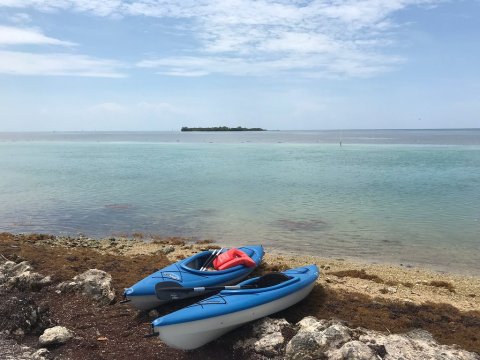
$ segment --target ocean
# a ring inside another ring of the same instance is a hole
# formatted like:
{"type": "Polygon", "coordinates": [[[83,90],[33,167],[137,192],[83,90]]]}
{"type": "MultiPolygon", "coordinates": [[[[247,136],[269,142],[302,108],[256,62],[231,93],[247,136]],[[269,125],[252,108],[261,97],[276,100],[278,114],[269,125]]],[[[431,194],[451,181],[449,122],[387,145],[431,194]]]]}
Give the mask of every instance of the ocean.
{"type": "Polygon", "coordinates": [[[480,130],[376,130],[286,131],[208,133],[154,132],[94,132],[0,133],[0,232],[31,232],[102,237],[117,234],[141,233],[215,240],[229,245],[264,244],[270,250],[409,266],[420,266],[440,271],[480,274],[480,130]]]}

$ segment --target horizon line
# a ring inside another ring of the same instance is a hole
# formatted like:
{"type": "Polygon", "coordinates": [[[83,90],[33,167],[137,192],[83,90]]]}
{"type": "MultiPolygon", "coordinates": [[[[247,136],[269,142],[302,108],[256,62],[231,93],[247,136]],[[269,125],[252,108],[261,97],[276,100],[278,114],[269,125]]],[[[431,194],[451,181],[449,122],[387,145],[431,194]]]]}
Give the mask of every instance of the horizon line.
{"type": "MultiPolygon", "coordinates": [[[[446,130],[480,130],[480,127],[466,128],[457,128],[454,127],[450,128],[356,128],[322,129],[265,129],[260,132],[275,132],[298,131],[373,131],[428,131],[435,130],[439,131],[446,130]]],[[[171,132],[183,132],[180,130],[8,130],[6,131],[0,130],[0,133],[140,133],[171,132]]],[[[223,131],[212,131],[211,132],[220,133],[223,131]]],[[[256,131],[247,131],[251,133],[256,131]]],[[[202,132],[208,132],[207,130],[202,132]]],[[[229,130],[224,132],[230,132],[229,130]]]]}

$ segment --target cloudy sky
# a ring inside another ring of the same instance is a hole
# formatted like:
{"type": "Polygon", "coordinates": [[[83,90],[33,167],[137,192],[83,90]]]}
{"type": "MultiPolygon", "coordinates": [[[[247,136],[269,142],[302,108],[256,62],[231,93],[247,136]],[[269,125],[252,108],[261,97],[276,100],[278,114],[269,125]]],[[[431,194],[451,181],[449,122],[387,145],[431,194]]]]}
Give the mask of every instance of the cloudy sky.
{"type": "Polygon", "coordinates": [[[110,0],[0,0],[0,131],[125,130],[178,130],[182,126],[258,126],[269,129],[426,128],[480,127],[480,0],[472,0],[110,0]]]}

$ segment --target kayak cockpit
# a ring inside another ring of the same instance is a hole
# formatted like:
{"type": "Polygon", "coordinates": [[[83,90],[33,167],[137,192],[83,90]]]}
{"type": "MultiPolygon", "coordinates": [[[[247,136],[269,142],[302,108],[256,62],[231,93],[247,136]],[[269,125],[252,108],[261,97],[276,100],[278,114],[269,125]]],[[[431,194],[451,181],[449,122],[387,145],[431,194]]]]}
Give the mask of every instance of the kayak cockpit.
{"type": "Polygon", "coordinates": [[[262,288],[271,287],[285,282],[293,278],[292,277],[284,274],[280,273],[276,272],[278,273],[270,273],[263,276],[257,278],[251,283],[248,285],[252,285],[256,288],[262,288]]]}
{"type": "Polygon", "coordinates": [[[221,294],[237,293],[241,292],[243,294],[257,293],[266,292],[284,287],[289,286],[301,280],[299,277],[289,276],[283,273],[271,273],[265,275],[247,280],[238,285],[245,288],[241,288],[237,290],[225,290],[221,291],[221,294]]]}
{"type": "MultiPolygon", "coordinates": [[[[212,260],[213,262],[212,254],[215,250],[210,251],[205,251],[201,253],[195,255],[190,258],[186,261],[181,263],[180,266],[189,272],[203,274],[207,272],[211,275],[228,273],[229,272],[236,271],[245,267],[242,265],[235,266],[224,270],[217,270],[212,267],[205,269],[204,267],[209,265],[212,266],[212,260]]],[[[241,249],[245,254],[251,258],[255,255],[255,251],[252,249],[247,247],[243,247],[239,249],[241,249]]]]}
{"type": "Polygon", "coordinates": [[[183,263],[182,265],[187,268],[189,269],[196,270],[200,270],[206,263],[208,259],[211,255],[212,251],[205,251],[189,259],[189,261],[183,263]]]}

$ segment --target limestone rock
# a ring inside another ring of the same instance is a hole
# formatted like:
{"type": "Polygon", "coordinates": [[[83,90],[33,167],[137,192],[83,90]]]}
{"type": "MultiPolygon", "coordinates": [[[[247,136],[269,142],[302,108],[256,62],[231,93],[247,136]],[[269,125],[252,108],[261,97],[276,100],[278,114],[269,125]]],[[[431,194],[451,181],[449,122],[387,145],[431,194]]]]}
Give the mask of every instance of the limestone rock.
{"type": "Polygon", "coordinates": [[[374,351],[368,346],[364,343],[358,340],[354,340],[346,343],[339,349],[332,352],[328,354],[328,359],[331,360],[376,360],[378,359],[374,351]]]}
{"type": "Polygon", "coordinates": [[[95,269],[89,269],[83,273],[74,277],[72,281],[63,282],[58,285],[57,288],[62,291],[77,291],[87,296],[89,296],[101,304],[106,305],[111,304],[115,298],[115,293],[113,288],[111,275],[101,270],[95,269]]]}
{"type": "Polygon", "coordinates": [[[315,338],[314,333],[305,331],[299,331],[288,343],[286,347],[286,359],[293,360],[306,360],[323,359],[326,357],[324,353],[317,343],[315,338]]]}
{"type": "Polygon", "coordinates": [[[63,344],[75,336],[71,331],[64,327],[60,326],[56,326],[45,330],[43,334],[39,338],[39,342],[40,346],[45,346],[63,344]]]}
{"type": "Polygon", "coordinates": [[[325,329],[329,326],[331,322],[328,321],[323,319],[319,320],[312,316],[307,316],[298,322],[297,325],[301,328],[298,330],[302,331],[306,331],[310,332],[317,331],[321,331],[325,329]]]}
{"type": "Polygon", "coordinates": [[[253,337],[238,341],[234,346],[234,348],[242,348],[248,351],[253,351],[258,354],[266,356],[270,358],[280,355],[283,351],[285,339],[282,333],[282,330],[288,327],[292,328],[292,325],[284,319],[274,319],[266,317],[252,324],[252,331],[253,337]]]}
{"type": "Polygon", "coordinates": [[[167,245],[169,246],[165,246],[161,251],[162,253],[166,255],[170,253],[175,251],[175,247],[172,245],[167,245]]]}
{"type": "Polygon", "coordinates": [[[45,277],[42,275],[33,271],[33,269],[28,262],[25,261],[18,263],[11,261],[5,261],[0,264],[0,288],[12,289],[15,288],[19,290],[38,290],[51,283],[51,279],[49,276],[45,277]]]}
{"type": "Polygon", "coordinates": [[[480,360],[480,355],[459,349],[453,346],[440,345],[433,339],[429,333],[421,330],[417,330],[406,334],[396,334],[386,335],[373,331],[368,331],[367,334],[360,336],[359,340],[368,345],[383,346],[385,350],[384,360],[392,360],[401,358],[406,360],[411,359],[454,360],[480,360]]]}
{"type": "Polygon", "coordinates": [[[351,341],[351,330],[345,326],[341,324],[334,324],[317,334],[315,334],[315,338],[317,342],[321,347],[326,348],[337,348],[346,342],[351,341]]]}
{"type": "Polygon", "coordinates": [[[274,356],[279,354],[284,345],[285,340],[282,334],[282,329],[291,326],[285,319],[277,319],[265,318],[260,321],[254,328],[254,333],[258,340],[254,344],[255,352],[268,356],[274,356]]]}
{"type": "Polygon", "coordinates": [[[351,340],[351,335],[352,331],[344,325],[338,322],[322,320],[318,320],[312,317],[308,317],[301,320],[298,324],[300,328],[298,332],[288,343],[286,349],[286,358],[294,360],[299,359],[319,359],[327,357],[327,352],[340,347],[345,343],[351,340]]]}
{"type": "Polygon", "coordinates": [[[391,287],[387,287],[386,290],[387,292],[391,294],[395,294],[397,292],[397,288],[396,288],[392,286],[391,287]]]}
{"type": "Polygon", "coordinates": [[[48,360],[53,359],[53,355],[46,349],[44,348],[40,348],[40,349],[33,353],[32,356],[32,360],[48,360]]]}
{"type": "Polygon", "coordinates": [[[312,317],[307,317],[298,322],[299,330],[287,344],[284,358],[293,360],[316,359],[341,360],[375,360],[380,358],[386,360],[396,360],[400,359],[407,360],[427,359],[436,360],[480,360],[480,355],[460,349],[454,346],[439,345],[429,332],[418,329],[405,334],[385,334],[380,332],[364,329],[350,329],[340,322],[333,320],[318,320],[312,317]]]}

